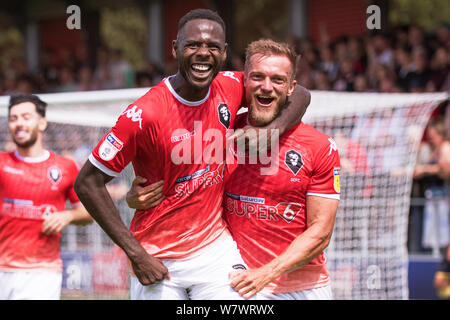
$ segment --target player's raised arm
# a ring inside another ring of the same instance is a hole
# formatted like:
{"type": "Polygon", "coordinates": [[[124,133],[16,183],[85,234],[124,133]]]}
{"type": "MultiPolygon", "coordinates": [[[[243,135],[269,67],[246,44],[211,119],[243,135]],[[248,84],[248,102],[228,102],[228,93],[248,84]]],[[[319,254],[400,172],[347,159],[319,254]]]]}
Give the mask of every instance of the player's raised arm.
{"type": "Polygon", "coordinates": [[[130,260],[134,273],[143,285],[147,285],[163,279],[164,277],[169,278],[168,270],[159,260],[149,255],[127,228],[121,219],[118,211],[113,201],[106,188],[106,183],[113,179],[98,169],[88,160],[78,174],[75,184],[75,190],[80,200],[95,220],[115,243],[124,251],[130,260]]]}

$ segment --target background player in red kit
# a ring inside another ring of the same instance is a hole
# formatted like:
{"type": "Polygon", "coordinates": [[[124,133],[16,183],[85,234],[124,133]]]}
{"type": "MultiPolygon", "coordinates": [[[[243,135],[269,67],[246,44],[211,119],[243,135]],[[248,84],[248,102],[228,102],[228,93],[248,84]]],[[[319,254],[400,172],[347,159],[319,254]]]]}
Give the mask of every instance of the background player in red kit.
{"type": "MultiPolygon", "coordinates": [[[[226,179],[224,199],[224,216],[233,237],[249,270],[237,270],[230,273],[231,284],[243,297],[249,298],[258,293],[258,299],[331,299],[332,295],[323,251],[328,244],[332,233],[339,200],[339,175],[340,165],[338,152],[334,141],[328,136],[301,122],[280,137],[278,150],[273,150],[278,165],[272,168],[272,172],[261,174],[268,165],[249,164],[248,158],[242,163],[227,164],[230,173],[226,179]]],[[[287,45],[268,40],[259,40],[250,44],[247,49],[245,75],[245,86],[249,112],[238,116],[236,123],[237,129],[248,124],[259,127],[271,122],[277,115],[287,96],[291,94],[295,85],[294,75],[296,55],[287,45]]],[[[127,202],[133,207],[142,207],[145,203],[137,197],[137,188],[135,184],[127,197],[127,202]]],[[[141,194],[146,198],[150,193],[141,194]]],[[[160,198],[152,194],[150,198],[160,198]]]]}
{"type": "Polygon", "coordinates": [[[9,129],[13,140],[17,147],[16,151],[9,153],[0,153],[0,295],[0,299],[59,299],[62,280],[62,262],[60,256],[60,231],[70,223],[84,225],[93,221],[76,196],[73,187],[78,171],[77,165],[71,160],[59,156],[43,148],[42,137],[47,124],[45,117],[46,104],[35,95],[19,95],[10,98],[9,109],[9,129]],[[74,209],[65,210],[66,200],[70,200],[74,209]]]}
{"type": "MultiPolygon", "coordinates": [[[[119,118],[115,126],[107,133],[94,150],[78,176],[75,189],[80,199],[94,218],[115,243],[119,245],[128,256],[134,275],[131,280],[130,295],[132,299],[236,299],[240,297],[229,285],[228,273],[243,262],[222,218],[223,170],[223,154],[226,133],[231,126],[244,97],[242,73],[218,72],[226,58],[225,27],[221,17],[209,10],[199,9],[190,12],[180,20],[177,38],[173,43],[173,55],[178,61],[178,72],[174,76],[168,77],[127,108],[119,118]],[[163,192],[166,196],[156,208],[137,211],[128,230],[122,221],[104,185],[121,171],[131,161],[136,175],[145,178],[148,184],[161,180],[165,182],[163,192]]],[[[284,129],[298,122],[309,103],[309,95],[300,89],[301,93],[298,103],[292,103],[274,122],[274,126],[284,129]]]]}

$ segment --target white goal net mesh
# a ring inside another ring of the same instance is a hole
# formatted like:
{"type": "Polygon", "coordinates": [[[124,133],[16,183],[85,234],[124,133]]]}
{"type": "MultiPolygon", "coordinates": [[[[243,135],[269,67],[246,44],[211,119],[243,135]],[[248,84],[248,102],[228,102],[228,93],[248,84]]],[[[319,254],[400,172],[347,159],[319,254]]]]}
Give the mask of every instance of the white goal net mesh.
{"type": "MultiPolygon", "coordinates": [[[[332,239],[326,253],[335,299],[408,299],[408,276],[407,229],[412,176],[419,144],[430,115],[437,106],[448,99],[447,93],[419,94],[344,93],[313,91],[311,103],[303,120],[333,137],[338,145],[341,158],[341,198],[332,239]]],[[[94,147],[109,128],[113,125],[123,109],[147,91],[146,89],[126,89],[122,90],[76,93],[46,94],[38,95],[48,103],[47,114],[49,125],[45,135],[45,148],[74,159],[81,167],[94,147]]],[[[97,224],[93,224],[86,227],[68,226],[63,232],[61,245],[64,268],[62,298],[105,299],[127,299],[129,284],[128,266],[124,254],[112,242],[97,224]]],[[[107,186],[127,226],[130,222],[134,212],[126,206],[125,195],[134,176],[131,165],[107,186]]],[[[0,97],[0,145],[3,151],[8,151],[12,146],[7,124],[7,106],[9,97],[0,97]]]]}

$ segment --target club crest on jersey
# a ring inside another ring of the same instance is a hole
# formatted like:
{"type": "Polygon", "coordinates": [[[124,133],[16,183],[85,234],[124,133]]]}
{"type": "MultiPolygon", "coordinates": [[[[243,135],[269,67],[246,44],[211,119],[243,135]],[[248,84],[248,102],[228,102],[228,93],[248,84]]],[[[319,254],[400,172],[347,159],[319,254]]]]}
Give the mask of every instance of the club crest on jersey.
{"type": "Polygon", "coordinates": [[[53,184],[56,184],[60,182],[62,176],[61,171],[58,167],[50,167],[48,170],[48,177],[53,184]]]}
{"type": "Polygon", "coordinates": [[[334,167],[333,172],[334,182],[333,187],[334,185],[334,190],[338,193],[340,193],[340,167],[334,167]]]}
{"type": "Polygon", "coordinates": [[[106,161],[112,160],[119,151],[123,148],[123,144],[113,133],[109,133],[99,148],[99,154],[100,158],[106,161]]]}
{"type": "Polygon", "coordinates": [[[287,151],[285,155],[285,163],[294,175],[296,175],[303,166],[303,162],[302,157],[300,153],[296,151],[291,149],[292,150],[287,151]]]}
{"type": "Polygon", "coordinates": [[[228,108],[226,103],[223,103],[223,102],[219,104],[217,109],[218,111],[218,115],[220,123],[227,129],[229,129],[230,125],[231,117],[231,113],[228,108]]]}

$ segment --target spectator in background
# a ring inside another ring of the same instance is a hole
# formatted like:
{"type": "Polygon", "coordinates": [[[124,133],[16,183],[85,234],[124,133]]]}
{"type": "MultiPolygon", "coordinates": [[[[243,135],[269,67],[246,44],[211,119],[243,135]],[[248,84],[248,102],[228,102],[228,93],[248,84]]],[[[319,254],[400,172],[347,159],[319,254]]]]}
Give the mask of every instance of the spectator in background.
{"type": "Polygon", "coordinates": [[[331,85],[327,72],[323,70],[320,70],[316,72],[314,76],[314,89],[319,90],[331,90],[331,85]]]}
{"type": "Polygon", "coordinates": [[[363,74],[357,74],[354,81],[354,91],[359,92],[369,92],[368,82],[366,76],[363,74]]]}
{"type": "Polygon", "coordinates": [[[412,71],[408,82],[408,86],[409,92],[424,92],[429,78],[429,74],[428,63],[425,49],[421,48],[417,48],[412,51],[412,71]]]}
{"type": "Polygon", "coordinates": [[[59,84],[56,89],[57,92],[71,92],[76,91],[77,87],[77,86],[73,72],[69,67],[62,67],[60,71],[59,78],[59,84]]]}
{"type": "Polygon", "coordinates": [[[425,43],[425,38],[423,30],[419,27],[413,25],[409,27],[408,34],[408,42],[410,46],[411,46],[413,50],[418,49],[426,50],[427,48],[426,44],[425,43]]]}
{"type": "Polygon", "coordinates": [[[380,33],[375,35],[372,39],[373,45],[375,62],[380,65],[386,66],[390,68],[393,68],[394,56],[393,51],[390,45],[388,37],[385,35],[380,33]]]}
{"type": "Polygon", "coordinates": [[[428,155],[428,159],[422,159],[422,162],[417,165],[414,171],[413,179],[420,180],[425,186],[425,197],[427,198],[424,211],[424,219],[422,245],[426,248],[431,248],[436,245],[441,248],[447,246],[450,238],[449,221],[449,206],[448,201],[449,193],[450,171],[450,142],[446,137],[445,125],[443,119],[439,117],[430,122],[427,128],[426,132],[429,142],[423,144],[421,148],[428,148],[427,152],[421,152],[422,155],[428,155]],[[435,228],[434,219],[439,219],[439,230],[435,228]]]}
{"type": "Polygon", "coordinates": [[[111,85],[111,89],[115,89],[131,87],[133,82],[133,71],[130,64],[124,59],[123,55],[121,50],[116,49],[111,52],[109,61],[107,62],[107,66],[108,66],[111,85]]]}
{"type": "Polygon", "coordinates": [[[394,36],[394,42],[396,47],[405,47],[409,46],[409,27],[406,25],[402,25],[397,27],[396,27],[394,31],[393,30],[394,36]]]}
{"type": "Polygon", "coordinates": [[[365,72],[367,62],[366,60],[367,58],[363,49],[362,42],[361,38],[359,38],[355,36],[349,38],[348,43],[348,53],[349,57],[353,62],[353,66],[354,72],[358,74],[361,73],[365,72]]]}
{"type": "Polygon", "coordinates": [[[408,46],[399,46],[395,49],[394,58],[394,62],[395,67],[394,68],[397,79],[398,86],[404,91],[407,92],[409,89],[409,83],[413,70],[413,65],[411,59],[411,52],[408,46]]]}
{"type": "Polygon", "coordinates": [[[333,89],[337,91],[354,91],[354,83],[356,74],[355,73],[353,66],[353,61],[349,58],[345,58],[340,62],[339,67],[339,72],[338,74],[337,79],[334,84],[333,89]]]}
{"type": "Polygon", "coordinates": [[[395,73],[392,69],[385,65],[378,64],[375,69],[375,74],[374,83],[373,83],[379,92],[394,92],[393,88],[396,86],[395,83],[395,73]]]}
{"type": "Polygon", "coordinates": [[[2,94],[6,95],[10,95],[15,93],[16,91],[16,80],[15,76],[10,73],[6,73],[4,79],[3,88],[3,92],[2,94]]]}
{"type": "Polygon", "coordinates": [[[163,72],[159,66],[155,63],[149,61],[144,69],[135,73],[135,86],[138,87],[150,87],[155,85],[159,83],[163,78],[163,72]]]}
{"type": "Polygon", "coordinates": [[[152,75],[147,72],[143,71],[140,71],[135,74],[135,86],[139,88],[145,88],[150,87],[154,84],[153,83],[152,75]]]}
{"type": "Polygon", "coordinates": [[[40,73],[43,79],[46,92],[54,91],[55,87],[58,85],[59,79],[59,71],[56,65],[56,60],[54,51],[50,48],[46,48],[40,52],[40,73]]]}
{"type": "Polygon", "coordinates": [[[109,55],[107,50],[103,47],[99,47],[97,51],[97,63],[96,67],[94,71],[93,80],[93,86],[95,90],[109,89],[113,88],[113,83],[111,77],[109,65],[109,55]]]}
{"type": "Polygon", "coordinates": [[[33,78],[31,75],[27,74],[22,74],[17,78],[16,87],[15,91],[13,93],[31,94],[32,92],[37,91],[35,87],[35,83],[33,78]]]}
{"type": "Polygon", "coordinates": [[[429,91],[443,91],[444,84],[448,76],[449,72],[449,54],[448,50],[444,47],[438,47],[433,56],[430,64],[431,70],[429,79],[428,84],[429,91]]]}
{"type": "Polygon", "coordinates": [[[86,65],[82,66],[81,66],[78,72],[78,81],[77,86],[74,91],[86,91],[93,90],[93,78],[92,71],[90,67],[86,65]]]}
{"type": "Polygon", "coordinates": [[[446,24],[440,24],[442,25],[438,27],[436,31],[436,34],[439,44],[448,50],[450,50],[450,30],[448,25],[446,24]]]}
{"type": "Polygon", "coordinates": [[[157,63],[156,62],[148,61],[148,62],[144,70],[150,77],[152,85],[155,85],[159,83],[164,77],[164,71],[162,67],[157,63]]]}
{"type": "MultiPolygon", "coordinates": [[[[320,58],[321,60],[318,65],[319,71],[325,72],[327,77],[328,77],[329,82],[333,82],[336,78],[339,70],[338,68],[338,64],[336,62],[331,49],[329,45],[324,45],[320,50],[320,58]]],[[[323,90],[325,89],[320,89],[323,90]]]]}
{"type": "Polygon", "coordinates": [[[348,38],[344,37],[339,39],[335,42],[333,51],[334,53],[335,59],[338,64],[340,64],[345,60],[349,58],[349,54],[347,44],[347,39],[348,38]]]}
{"type": "Polygon", "coordinates": [[[305,59],[300,59],[298,62],[297,70],[296,75],[296,79],[297,83],[308,89],[315,89],[315,81],[313,75],[313,70],[308,62],[307,63],[305,59]]]}
{"type": "Polygon", "coordinates": [[[450,245],[448,245],[446,249],[441,262],[438,267],[438,269],[435,273],[433,283],[439,297],[443,299],[450,299],[450,245]]]}

